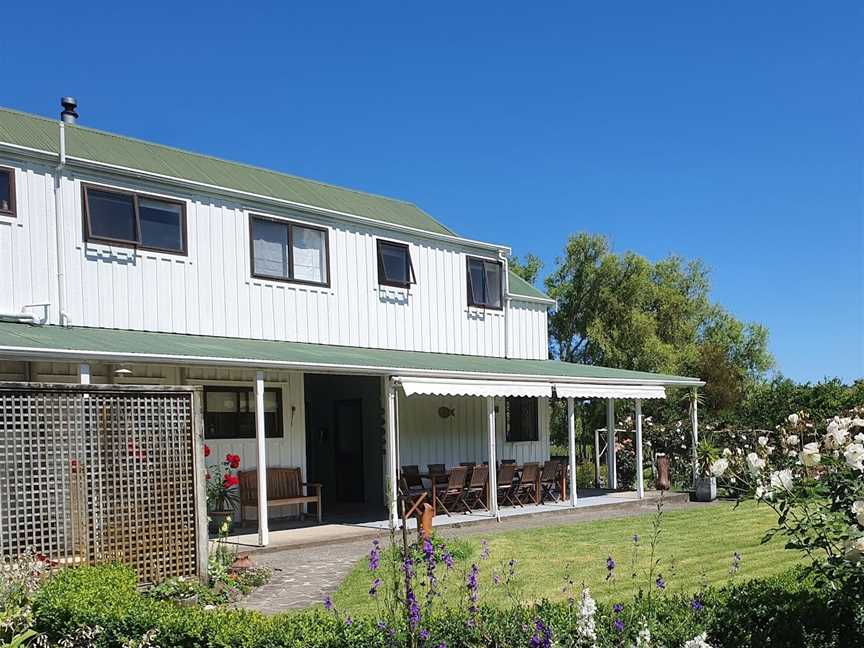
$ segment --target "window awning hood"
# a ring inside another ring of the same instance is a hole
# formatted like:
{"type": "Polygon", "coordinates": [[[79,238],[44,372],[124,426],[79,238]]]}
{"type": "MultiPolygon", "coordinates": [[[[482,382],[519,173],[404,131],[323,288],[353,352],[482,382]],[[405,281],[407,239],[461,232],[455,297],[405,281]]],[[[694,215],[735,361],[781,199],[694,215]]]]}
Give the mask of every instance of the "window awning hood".
{"type": "Polygon", "coordinates": [[[665,388],[661,385],[603,385],[581,384],[563,384],[555,383],[555,394],[560,398],[602,398],[625,399],[666,399],[665,388]]]}
{"type": "Polygon", "coordinates": [[[399,377],[394,379],[403,389],[407,397],[418,394],[425,395],[447,395],[470,396],[503,397],[510,396],[552,397],[552,384],[540,382],[484,380],[399,377]]]}

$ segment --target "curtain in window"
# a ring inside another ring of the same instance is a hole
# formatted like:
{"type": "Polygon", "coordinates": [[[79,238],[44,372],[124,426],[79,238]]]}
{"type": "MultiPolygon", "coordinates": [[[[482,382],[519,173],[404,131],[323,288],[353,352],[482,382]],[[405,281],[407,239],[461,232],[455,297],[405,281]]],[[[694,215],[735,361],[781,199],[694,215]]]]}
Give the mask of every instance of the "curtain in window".
{"type": "Polygon", "coordinates": [[[326,252],[325,233],[319,230],[310,229],[294,226],[292,230],[292,247],[294,279],[304,281],[323,283],[327,283],[325,258],[326,252]]]}
{"type": "Polygon", "coordinates": [[[265,220],[253,220],[253,251],[254,273],[261,275],[288,278],[288,225],[265,220]]]}

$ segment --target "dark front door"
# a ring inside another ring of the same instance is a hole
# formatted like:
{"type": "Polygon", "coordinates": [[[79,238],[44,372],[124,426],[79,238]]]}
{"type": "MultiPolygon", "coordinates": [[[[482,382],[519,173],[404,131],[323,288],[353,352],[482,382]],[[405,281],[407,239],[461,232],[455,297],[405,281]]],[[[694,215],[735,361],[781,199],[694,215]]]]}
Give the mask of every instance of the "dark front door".
{"type": "Polygon", "coordinates": [[[334,402],[334,449],[336,488],[337,500],[347,502],[365,502],[364,490],[362,398],[338,400],[334,402]]]}

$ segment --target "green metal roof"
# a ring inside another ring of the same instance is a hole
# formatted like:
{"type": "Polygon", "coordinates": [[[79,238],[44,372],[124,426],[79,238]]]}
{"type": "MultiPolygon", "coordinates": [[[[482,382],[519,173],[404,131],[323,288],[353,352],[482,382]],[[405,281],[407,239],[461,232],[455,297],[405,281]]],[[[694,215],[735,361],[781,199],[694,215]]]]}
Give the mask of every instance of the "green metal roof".
{"type": "MultiPolygon", "coordinates": [[[[177,178],[341,212],[439,234],[456,235],[451,230],[411,203],[335,186],[290,175],[101,131],[77,125],[66,127],[66,151],[68,156],[177,178]]],[[[58,121],[0,107],[0,141],[59,154],[59,130],[58,121]]]]}
{"type": "Polygon", "coordinates": [[[552,300],[547,295],[528,282],[518,275],[509,270],[509,291],[511,295],[527,297],[538,299],[545,299],[552,300]]]}
{"type": "Polygon", "coordinates": [[[216,365],[242,365],[252,367],[280,367],[312,370],[339,369],[378,374],[401,373],[419,375],[434,373],[482,376],[510,376],[540,380],[621,382],[701,385],[701,381],[695,378],[574,364],[550,360],[526,360],[300,343],[78,327],[40,326],[0,321],[0,357],[14,355],[20,357],[127,362],[205,363],[216,365]]]}

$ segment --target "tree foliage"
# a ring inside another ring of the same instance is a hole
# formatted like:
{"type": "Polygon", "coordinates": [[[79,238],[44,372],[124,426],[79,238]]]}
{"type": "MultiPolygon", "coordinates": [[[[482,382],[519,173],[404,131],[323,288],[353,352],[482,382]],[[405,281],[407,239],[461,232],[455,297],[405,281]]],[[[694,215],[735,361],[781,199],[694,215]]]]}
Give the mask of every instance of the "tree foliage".
{"type": "Polygon", "coordinates": [[[543,267],[542,259],[530,253],[525,256],[524,261],[515,256],[511,256],[508,261],[509,269],[526,281],[531,284],[535,283],[539,274],[543,267]]]}

